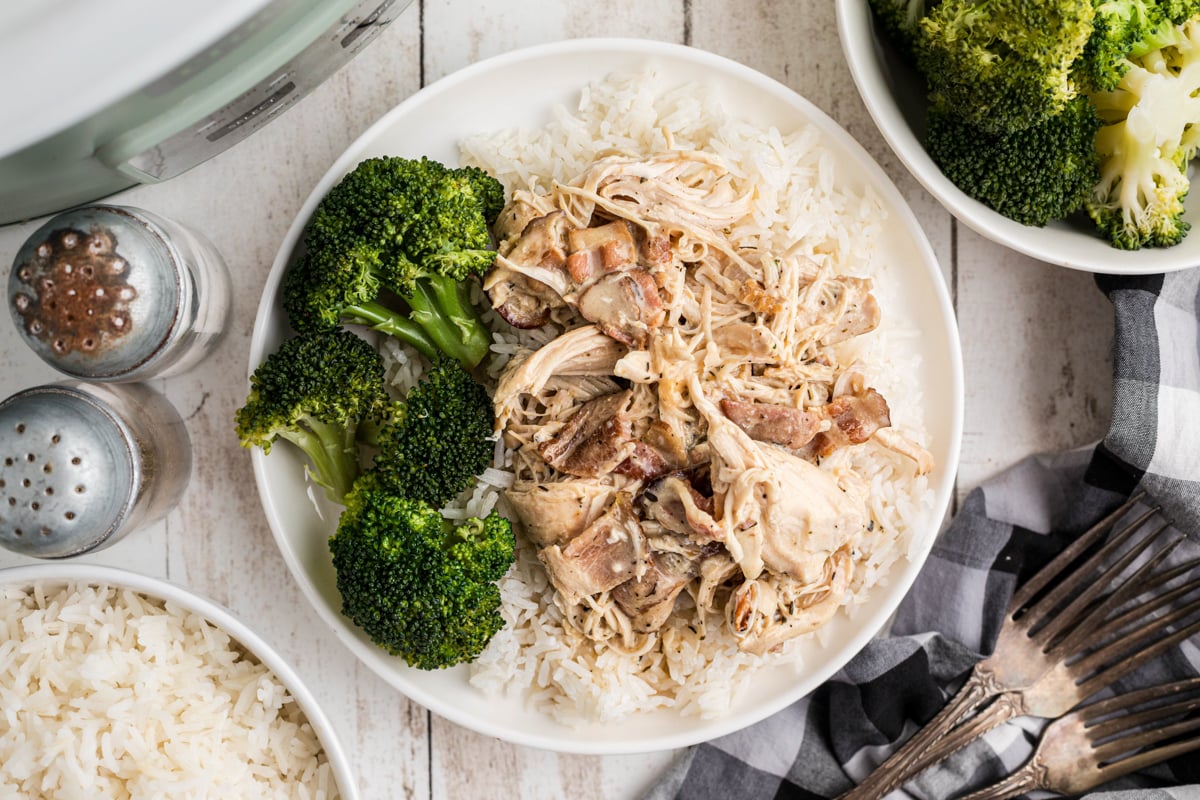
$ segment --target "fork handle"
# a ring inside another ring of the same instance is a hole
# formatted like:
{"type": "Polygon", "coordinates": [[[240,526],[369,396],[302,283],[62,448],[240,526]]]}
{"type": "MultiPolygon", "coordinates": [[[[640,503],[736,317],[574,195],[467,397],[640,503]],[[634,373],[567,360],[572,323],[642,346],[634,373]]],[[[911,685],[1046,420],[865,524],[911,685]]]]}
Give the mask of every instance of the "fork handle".
{"type": "Polygon", "coordinates": [[[1015,692],[1003,692],[995,700],[970,719],[965,719],[927,748],[912,764],[912,774],[916,775],[935,764],[949,757],[1000,725],[1026,713],[1019,694],[1015,692]]]}
{"type": "Polygon", "coordinates": [[[947,705],[859,784],[840,796],[837,800],[878,800],[921,771],[923,756],[950,730],[987,699],[999,693],[988,669],[980,662],[947,705]]]}
{"type": "Polygon", "coordinates": [[[1045,787],[1041,779],[1042,774],[1040,768],[1034,761],[1030,761],[1019,769],[997,783],[961,797],[957,800],[1007,800],[1045,787]]]}

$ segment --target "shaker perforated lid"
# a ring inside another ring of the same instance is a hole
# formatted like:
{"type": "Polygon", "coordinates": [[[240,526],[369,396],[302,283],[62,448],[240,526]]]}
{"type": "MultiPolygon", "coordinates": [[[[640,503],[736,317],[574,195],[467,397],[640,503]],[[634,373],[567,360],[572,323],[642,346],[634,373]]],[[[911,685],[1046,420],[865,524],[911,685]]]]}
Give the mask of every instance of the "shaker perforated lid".
{"type": "Polygon", "coordinates": [[[164,231],[149,218],[125,207],[100,205],[78,208],[55,216],[33,234],[17,252],[9,278],[8,297],[15,324],[30,347],[47,363],[67,374],[83,379],[117,379],[144,365],[164,351],[182,320],[186,274],[178,252],[164,231]]]}
{"type": "Polygon", "coordinates": [[[60,558],[83,553],[102,544],[119,529],[133,505],[142,465],[129,428],[91,395],[74,388],[52,385],[28,389],[0,403],[0,545],[19,553],[42,558],[60,558]]]}

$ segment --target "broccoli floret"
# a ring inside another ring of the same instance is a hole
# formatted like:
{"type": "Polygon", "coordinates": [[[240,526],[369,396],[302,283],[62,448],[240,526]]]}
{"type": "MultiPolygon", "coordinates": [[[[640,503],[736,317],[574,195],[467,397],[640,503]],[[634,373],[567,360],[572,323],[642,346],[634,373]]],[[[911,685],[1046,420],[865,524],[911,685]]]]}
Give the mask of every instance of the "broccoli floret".
{"type": "Polygon", "coordinates": [[[918,65],[928,82],[933,106],[956,109],[966,122],[991,133],[1008,133],[1035,125],[1062,111],[1078,92],[1070,74],[1093,30],[1094,9],[1092,3],[1078,0],[944,0],[919,21],[918,65]]]}
{"type": "Polygon", "coordinates": [[[381,647],[419,669],[439,669],[475,659],[504,623],[500,613],[500,594],[497,584],[514,560],[514,537],[510,522],[494,512],[483,519],[471,519],[455,527],[434,508],[424,502],[404,498],[381,487],[374,474],[366,474],[356,484],[329,544],[344,614],[381,647]]]}
{"type": "Polygon", "coordinates": [[[1062,112],[1032,127],[1010,134],[992,134],[967,124],[950,111],[934,108],[930,110],[926,148],[944,174],[964,192],[1009,218],[1026,225],[1041,226],[1050,220],[1063,218],[1083,206],[1099,177],[1099,158],[1095,148],[1095,138],[1100,122],[1088,98],[1081,96],[1068,104],[1062,112]]]}
{"type": "Polygon", "coordinates": [[[494,449],[493,435],[494,417],[493,406],[486,390],[455,360],[443,356],[436,361],[401,403],[397,403],[373,440],[378,447],[373,469],[387,489],[408,498],[422,501],[439,508],[462,492],[492,460],[494,449]]]}
{"type": "Polygon", "coordinates": [[[869,0],[869,4],[886,38],[894,44],[907,62],[915,65],[918,33],[918,22],[924,16],[937,4],[938,0],[869,0]]]}
{"type": "Polygon", "coordinates": [[[1129,60],[1129,67],[1113,92],[1097,92],[1091,97],[1104,124],[1096,136],[1096,145],[1101,157],[1100,178],[1087,203],[1087,210],[1101,232],[1119,249],[1172,246],[1183,239],[1190,226],[1183,218],[1185,198],[1190,188],[1187,166],[1197,149],[1200,121],[1200,21],[1192,20],[1170,31],[1168,45],[1129,60]]]}
{"type": "Polygon", "coordinates": [[[1094,28],[1075,70],[1089,90],[1113,90],[1128,68],[1127,57],[1139,55],[1154,47],[1154,41],[1164,27],[1171,24],[1157,0],[1097,0],[1095,7],[1094,28]]]}
{"type": "Polygon", "coordinates": [[[1200,0],[1159,0],[1158,5],[1171,24],[1178,26],[1200,14],[1200,0]]]}
{"type": "Polygon", "coordinates": [[[284,279],[283,305],[297,331],[328,329],[340,322],[369,325],[412,344],[429,358],[442,351],[471,368],[480,362],[490,347],[491,337],[471,299],[468,280],[485,272],[494,261],[488,227],[503,206],[503,186],[478,168],[452,169],[426,158],[381,157],[364,160],[321,200],[304,232],[305,252],[284,279]],[[408,304],[407,315],[391,311],[380,298],[385,289],[408,304]]]}
{"type": "Polygon", "coordinates": [[[360,472],[357,430],[364,421],[378,418],[390,400],[385,390],[383,361],[371,344],[341,328],[289,338],[256,369],[250,379],[251,388],[245,404],[235,412],[236,431],[243,447],[259,447],[268,454],[276,439],[285,439],[302,449],[309,459],[309,472],[334,502],[341,502],[360,472]]]}

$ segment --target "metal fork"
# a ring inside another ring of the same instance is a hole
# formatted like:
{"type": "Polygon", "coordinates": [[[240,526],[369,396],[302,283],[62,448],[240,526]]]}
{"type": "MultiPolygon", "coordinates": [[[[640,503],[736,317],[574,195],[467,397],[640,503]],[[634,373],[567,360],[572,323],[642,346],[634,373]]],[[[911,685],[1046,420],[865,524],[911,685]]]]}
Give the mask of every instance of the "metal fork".
{"type": "Polygon", "coordinates": [[[1047,727],[1035,752],[1021,768],[992,786],[967,795],[963,800],[1003,800],[1040,789],[1067,795],[1077,795],[1125,775],[1200,748],[1200,736],[1181,738],[1184,734],[1200,729],[1200,717],[1185,717],[1200,708],[1200,677],[1135,691],[1090,704],[1057,720],[1047,727]],[[1147,728],[1149,724],[1168,720],[1180,716],[1178,721],[1147,728]]]}
{"type": "Polygon", "coordinates": [[[1197,587],[1186,584],[1129,604],[1135,598],[1157,590],[1200,565],[1200,558],[1160,572],[1157,567],[1181,539],[1171,540],[1126,579],[1119,576],[1154,543],[1169,524],[1157,517],[1158,509],[1153,507],[1123,525],[1106,543],[1076,567],[1074,563],[1097,544],[1143,497],[1139,495],[1121,506],[1072,543],[1013,594],[992,655],[977,664],[963,686],[941,711],[857,787],[842,795],[840,800],[864,800],[882,797],[911,778],[1003,722],[1024,714],[1056,719],[1081,702],[1200,629],[1200,619],[1163,636],[1164,629],[1200,611],[1200,599],[1155,617],[1151,615],[1185,597],[1197,587]],[[1116,554],[1149,522],[1152,529],[1121,555],[1116,554]],[[980,714],[963,722],[977,708],[994,699],[980,714]]]}

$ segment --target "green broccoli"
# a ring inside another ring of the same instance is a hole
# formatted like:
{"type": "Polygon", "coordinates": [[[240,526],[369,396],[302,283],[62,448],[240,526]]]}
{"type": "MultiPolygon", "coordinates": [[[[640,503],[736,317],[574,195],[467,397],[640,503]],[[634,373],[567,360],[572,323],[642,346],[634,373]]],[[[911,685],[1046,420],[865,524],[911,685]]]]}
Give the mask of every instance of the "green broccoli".
{"type": "Polygon", "coordinates": [[[869,0],[869,5],[884,34],[898,49],[908,63],[915,63],[917,43],[919,32],[919,20],[927,14],[931,8],[937,4],[938,0],[869,0]]]}
{"type": "Polygon", "coordinates": [[[419,669],[439,669],[475,659],[502,625],[498,582],[514,561],[514,537],[510,521],[493,512],[484,519],[470,519],[456,527],[429,504],[402,497],[382,487],[374,474],[367,473],[356,483],[329,543],[344,615],[365,631],[373,642],[419,669]]]}
{"type": "Polygon", "coordinates": [[[1100,121],[1088,98],[1081,96],[1069,103],[1063,111],[1030,128],[1007,134],[989,133],[967,124],[952,112],[936,108],[930,108],[926,145],[931,157],[949,179],[964,192],[1009,218],[1026,225],[1043,226],[1048,220],[1063,218],[1082,207],[1099,178],[1099,157],[1094,143],[1100,121]]]}
{"type": "Polygon", "coordinates": [[[1100,230],[1116,248],[1168,247],[1182,241],[1190,226],[1183,218],[1185,198],[1191,185],[1186,171],[1200,141],[1200,19],[1195,18],[1163,35],[1165,46],[1129,60],[1128,68],[1113,91],[1093,93],[1092,99],[1104,124],[1095,140],[1101,158],[1100,177],[1087,203],[1087,211],[1100,230]]]}
{"type": "Polygon", "coordinates": [[[1078,93],[1071,76],[1072,67],[1081,54],[1093,31],[1094,6],[1079,0],[944,0],[919,21],[918,67],[928,80],[932,105],[956,109],[966,122],[991,133],[1006,134],[1034,125],[1062,111],[1078,93]]]}
{"type": "Polygon", "coordinates": [[[1112,91],[1128,68],[1127,58],[1139,55],[1154,47],[1153,41],[1159,31],[1170,24],[1160,4],[1155,0],[1097,0],[1095,6],[1094,29],[1076,66],[1076,73],[1090,91],[1112,91]]]}
{"type": "Polygon", "coordinates": [[[326,330],[340,323],[364,324],[406,341],[431,359],[440,350],[473,369],[489,351],[491,337],[470,297],[469,279],[485,272],[494,260],[488,228],[503,206],[503,186],[477,168],[452,169],[426,158],[379,157],[363,161],[334,187],[318,205],[304,232],[305,252],[284,276],[283,305],[296,331],[326,330]],[[405,315],[388,308],[385,291],[395,294],[409,306],[405,315]]]}
{"type": "Polygon", "coordinates": [[[404,402],[394,404],[392,413],[372,440],[378,446],[373,469],[388,489],[405,497],[440,507],[463,491],[492,460],[494,449],[493,433],[494,411],[488,392],[455,360],[442,356],[422,377],[419,383],[409,391],[404,402]]]}
{"type": "Polygon", "coordinates": [[[1171,24],[1178,26],[1200,14],[1200,0],[1158,0],[1158,5],[1171,24]]]}
{"type": "Polygon", "coordinates": [[[260,447],[267,454],[276,439],[285,439],[300,448],[309,457],[309,472],[334,502],[341,502],[360,472],[359,453],[356,435],[361,423],[379,418],[389,401],[385,388],[383,363],[375,348],[354,333],[340,329],[304,334],[287,340],[256,369],[250,379],[251,388],[245,404],[235,412],[236,431],[243,447],[260,447]]]}

